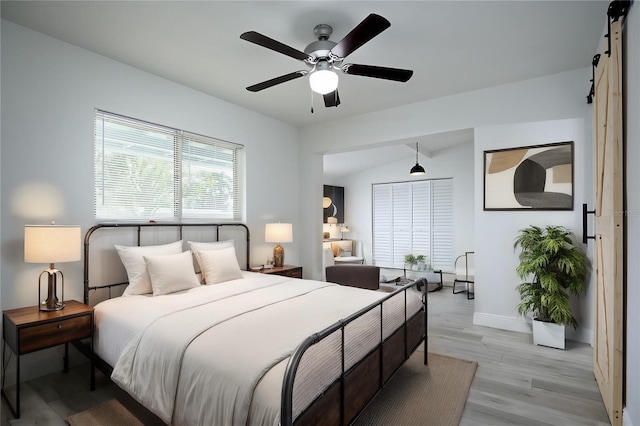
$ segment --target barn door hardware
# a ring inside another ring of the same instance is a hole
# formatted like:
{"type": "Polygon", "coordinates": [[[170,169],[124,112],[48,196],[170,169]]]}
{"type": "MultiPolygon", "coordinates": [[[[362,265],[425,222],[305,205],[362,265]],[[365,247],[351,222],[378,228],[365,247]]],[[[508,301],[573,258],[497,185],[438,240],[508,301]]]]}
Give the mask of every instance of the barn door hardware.
{"type": "Polygon", "coordinates": [[[582,243],[587,244],[589,239],[594,239],[595,241],[595,235],[588,235],[587,224],[587,215],[589,214],[593,214],[595,218],[596,210],[588,210],[587,205],[586,203],[583,203],[583,222],[582,243]]]}

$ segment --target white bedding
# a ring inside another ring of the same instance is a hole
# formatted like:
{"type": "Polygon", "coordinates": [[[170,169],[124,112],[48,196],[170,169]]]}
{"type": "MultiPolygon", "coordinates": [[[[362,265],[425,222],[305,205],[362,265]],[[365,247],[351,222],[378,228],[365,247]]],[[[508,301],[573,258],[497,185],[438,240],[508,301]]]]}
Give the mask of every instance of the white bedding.
{"type": "MultiPolygon", "coordinates": [[[[204,424],[255,424],[278,425],[280,417],[280,396],[284,372],[289,356],[303,339],[389,294],[340,286],[329,283],[247,272],[243,272],[243,278],[221,284],[198,287],[179,294],[164,296],[138,296],[122,297],[102,302],[95,307],[95,349],[97,354],[114,367],[113,380],[167,423],[179,425],[204,424]]],[[[303,358],[296,377],[294,392],[294,418],[340,374],[340,335],[336,333],[310,349],[303,358]]],[[[379,309],[361,317],[346,328],[346,367],[353,365],[373,348],[380,340],[379,309]]],[[[387,338],[404,320],[404,294],[399,294],[383,305],[383,335],[387,338]]],[[[420,294],[411,292],[408,299],[409,317],[421,309],[420,294]]]]}

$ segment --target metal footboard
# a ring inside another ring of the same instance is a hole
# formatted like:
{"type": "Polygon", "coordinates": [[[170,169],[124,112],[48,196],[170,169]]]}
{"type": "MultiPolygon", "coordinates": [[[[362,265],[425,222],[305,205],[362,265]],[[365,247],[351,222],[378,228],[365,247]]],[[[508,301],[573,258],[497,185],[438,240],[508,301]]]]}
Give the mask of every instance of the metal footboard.
{"type": "Polygon", "coordinates": [[[427,313],[427,285],[422,288],[422,312],[418,311],[414,317],[408,319],[407,304],[407,292],[417,286],[416,282],[405,285],[382,299],[339,321],[321,331],[306,338],[295,350],[291,356],[285,371],[283,382],[281,402],[281,426],[291,426],[297,421],[293,417],[293,402],[294,384],[299,366],[306,351],[326,338],[339,330],[341,334],[341,374],[337,381],[339,388],[339,424],[343,425],[351,422],[353,418],[347,418],[345,411],[345,382],[347,374],[355,368],[357,364],[348,371],[345,368],[345,328],[349,324],[372,310],[378,309],[380,313],[380,340],[371,353],[379,352],[379,384],[378,391],[382,389],[386,383],[383,372],[385,363],[384,350],[383,328],[384,324],[382,304],[402,292],[404,293],[404,321],[402,325],[396,332],[400,331],[404,334],[403,343],[404,351],[403,362],[407,360],[422,340],[424,345],[424,364],[427,365],[427,324],[428,318],[427,313]],[[414,348],[408,348],[408,324],[411,319],[423,315],[424,332],[414,348]]]}

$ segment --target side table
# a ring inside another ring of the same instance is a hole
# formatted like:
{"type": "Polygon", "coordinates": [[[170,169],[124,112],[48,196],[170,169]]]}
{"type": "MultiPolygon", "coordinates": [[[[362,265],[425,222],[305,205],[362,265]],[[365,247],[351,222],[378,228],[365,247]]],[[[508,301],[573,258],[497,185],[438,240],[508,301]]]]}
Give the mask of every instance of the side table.
{"type": "MultiPolygon", "coordinates": [[[[5,360],[6,347],[7,345],[16,356],[16,404],[14,409],[3,387],[1,392],[16,418],[20,418],[20,359],[21,355],[64,344],[65,348],[64,363],[64,372],[68,372],[68,343],[82,339],[90,338],[91,351],[89,356],[91,365],[90,390],[95,389],[95,380],[93,360],[93,327],[94,321],[93,308],[76,301],[65,301],[64,309],[53,311],[42,311],[36,306],[3,311],[3,347],[2,354],[3,370],[7,364],[5,360]]],[[[4,371],[3,378],[7,372],[4,371]]]]}

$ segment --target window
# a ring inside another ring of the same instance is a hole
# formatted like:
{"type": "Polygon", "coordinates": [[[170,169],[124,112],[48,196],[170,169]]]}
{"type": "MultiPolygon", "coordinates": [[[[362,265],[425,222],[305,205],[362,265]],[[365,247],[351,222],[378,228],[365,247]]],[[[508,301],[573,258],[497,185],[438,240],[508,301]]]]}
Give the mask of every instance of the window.
{"type": "Polygon", "coordinates": [[[100,219],[143,220],[178,220],[194,218],[241,220],[240,173],[239,157],[243,146],[171,128],[96,110],[95,119],[95,171],[95,217],[100,219]]]}
{"type": "Polygon", "coordinates": [[[404,268],[404,255],[411,254],[417,255],[422,254],[428,256],[432,267],[436,269],[450,270],[453,265],[453,179],[439,179],[407,182],[378,184],[373,184],[373,258],[375,264],[382,267],[404,268]]]}

